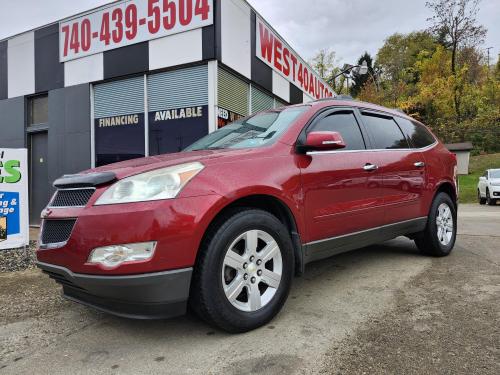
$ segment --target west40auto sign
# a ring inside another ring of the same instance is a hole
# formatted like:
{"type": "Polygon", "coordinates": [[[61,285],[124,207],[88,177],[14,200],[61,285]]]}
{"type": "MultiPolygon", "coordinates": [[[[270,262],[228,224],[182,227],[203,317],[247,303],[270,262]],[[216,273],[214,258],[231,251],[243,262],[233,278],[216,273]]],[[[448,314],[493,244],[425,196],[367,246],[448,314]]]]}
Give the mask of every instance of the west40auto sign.
{"type": "Polygon", "coordinates": [[[308,64],[307,64],[281,39],[277,35],[264,21],[257,17],[256,28],[256,53],[257,57],[288,80],[301,89],[311,97],[317,99],[335,96],[334,93],[327,83],[318,76],[308,64]]]}
{"type": "Polygon", "coordinates": [[[60,23],[60,61],[63,62],[121,47],[206,26],[213,24],[213,0],[128,0],[83,16],[66,21],[60,23]]]}
{"type": "Polygon", "coordinates": [[[28,206],[28,186],[27,163],[27,149],[0,149],[0,250],[3,249],[15,248],[27,245],[29,241],[28,206]]]}

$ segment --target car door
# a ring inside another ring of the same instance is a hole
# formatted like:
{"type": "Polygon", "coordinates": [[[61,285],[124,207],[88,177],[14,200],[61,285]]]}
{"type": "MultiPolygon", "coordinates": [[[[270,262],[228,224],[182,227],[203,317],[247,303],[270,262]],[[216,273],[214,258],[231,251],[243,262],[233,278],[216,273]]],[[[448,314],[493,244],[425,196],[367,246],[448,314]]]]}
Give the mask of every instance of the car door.
{"type": "Polygon", "coordinates": [[[418,149],[412,149],[408,139],[403,133],[399,125],[391,115],[379,112],[361,110],[361,116],[362,120],[368,131],[372,145],[380,158],[379,167],[379,172],[382,178],[383,199],[385,208],[384,213],[384,224],[391,224],[426,216],[423,212],[423,196],[426,178],[424,154],[418,149]]]}
{"type": "MultiPolygon", "coordinates": [[[[383,215],[380,179],[376,166],[379,162],[377,153],[367,152],[367,136],[362,129],[352,108],[337,108],[325,112],[313,121],[306,131],[335,131],[341,134],[346,144],[345,149],[330,151],[322,151],[310,152],[305,155],[301,156],[301,175],[305,206],[305,215],[308,237],[311,242],[320,241],[375,227],[381,224],[383,215]]],[[[316,251],[326,250],[321,248],[316,251]]]]}

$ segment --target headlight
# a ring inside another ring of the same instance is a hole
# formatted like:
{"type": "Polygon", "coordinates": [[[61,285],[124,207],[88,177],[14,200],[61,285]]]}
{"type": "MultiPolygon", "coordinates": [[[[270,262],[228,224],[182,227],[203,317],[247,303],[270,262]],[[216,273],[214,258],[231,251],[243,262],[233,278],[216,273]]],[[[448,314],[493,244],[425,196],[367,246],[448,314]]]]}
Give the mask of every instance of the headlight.
{"type": "Polygon", "coordinates": [[[100,205],[126,203],[170,199],[175,198],[186,184],[205,167],[200,163],[196,162],[156,170],[133,176],[124,179],[117,182],[105,191],[94,205],[100,205]]]}
{"type": "Polygon", "coordinates": [[[131,262],[137,262],[150,260],[153,256],[156,245],[156,242],[148,242],[142,243],[120,245],[114,245],[97,248],[92,251],[87,262],[95,264],[100,264],[107,268],[116,268],[124,263],[131,262]]]}

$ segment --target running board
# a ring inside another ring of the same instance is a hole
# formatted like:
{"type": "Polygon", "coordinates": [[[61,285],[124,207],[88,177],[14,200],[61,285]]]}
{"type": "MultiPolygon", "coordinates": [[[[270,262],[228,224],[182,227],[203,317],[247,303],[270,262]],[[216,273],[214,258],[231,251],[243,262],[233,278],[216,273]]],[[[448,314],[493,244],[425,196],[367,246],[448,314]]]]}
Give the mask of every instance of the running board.
{"type": "Polygon", "coordinates": [[[386,225],[362,231],[352,233],[323,240],[315,241],[304,245],[305,254],[304,257],[305,263],[330,257],[342,253],[382,242],[401,236],[420,232],[425,229],[427,221],[427,216],[415,219],[386,225]]]}

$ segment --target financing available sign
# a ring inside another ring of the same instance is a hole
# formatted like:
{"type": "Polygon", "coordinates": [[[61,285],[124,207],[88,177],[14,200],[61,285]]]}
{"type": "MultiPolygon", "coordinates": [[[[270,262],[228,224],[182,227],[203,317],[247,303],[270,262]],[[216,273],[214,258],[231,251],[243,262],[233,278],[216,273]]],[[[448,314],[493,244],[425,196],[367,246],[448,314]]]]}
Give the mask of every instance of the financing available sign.
{"type": "Polygon", "coordinates": [[[27,149],[4,149],[0,148],[0,250],[21,247],[29,244],[28,199],[27,149]]]}

